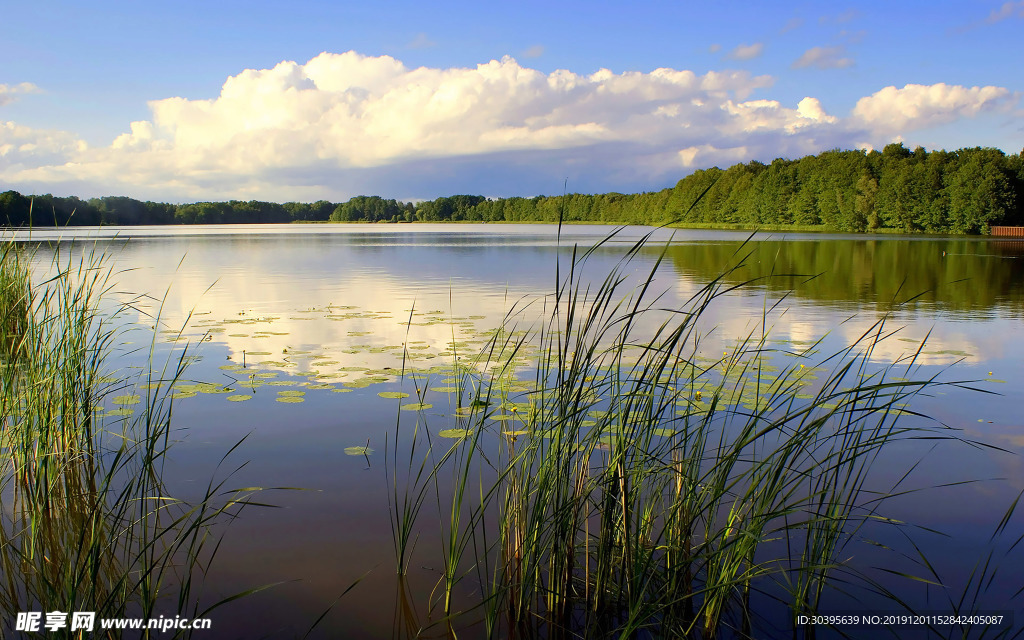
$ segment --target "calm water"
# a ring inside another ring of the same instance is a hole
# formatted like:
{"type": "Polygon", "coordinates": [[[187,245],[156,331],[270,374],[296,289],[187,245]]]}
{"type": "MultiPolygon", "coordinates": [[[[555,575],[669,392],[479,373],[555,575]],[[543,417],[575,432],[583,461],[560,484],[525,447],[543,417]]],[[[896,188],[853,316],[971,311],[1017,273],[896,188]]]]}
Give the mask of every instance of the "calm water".
{"type": "MultiPolygon", "coordinates": [[[[294,225],[33,231],[41,270],[55,249],[67,255],[95,248],[107,254],[116,273],[116,299],[134,301],[139,310],[109,366],[129,375],[148,359],[149,326],[158,329],[157,362],[187,346],[193,361],[185,377],[231,390],[210,394],[211,387],[178,387],[173,422],[178,439],[166,472],[171,489],[186,497],[200,495],[223,454],[242,437],[249,438],[218,473],[223,476],[243,463],[228,485],[303,488],[268,491],[260,498],[283,508],[246,510],[231,526],[205,590],[211,600],[262,584],[286,583],[228,605],[213,613],[216,638],[300,636],[354,579],[366,577],[338,603],[317,629],[315,637],[389,637],[395,632],[395,586],[384,462],[385,439],[398,421],[416,418],[379,392],[409,390],[395,375],[405,345],[418,369],[450,365],[454,354],[472,353],[515,305],[533,304],[515,317],[525,324],[538,316],[555,285],[555,261],[568,262],[574,244],[590,246],[610,232],[608,227],[555,227],[499,225],[294,225]],[[369,455],[345,455],[346,447],[373,448],[369,455]],[[290,394],[302,402],[280,402],[290,394]]],[[[912,407],[958,430],[959,438],[990,444],[1001,451],[942,441],[898,445],[877,464],[877,487],[890,487],[914,464],[920,462],[901,488],[955,486],[918,492],[886,502],[885,515],[942,532],[912,531],[956,593],[973,564],[987,552],[990,533],[1024,485],[1024,243],[983,239],[911,238],[680,231],[659,233],[627,270],[642,277],[665,255],[654,280],[661,308],[676,308],[722,272],[725,285],[742,285],[716,301],[703,318],[708,331],[699,349],[710,358],[732,349],[738,339],[770,329],[770,342],[782,352],[804,349],[819,339],[818,359],[843,348],[887,313],[893,334],[875,349],[870,359],[882,366],[917,352],[922,375],[969,381],[983,392],[941,388],[912,407]]],[[[421,520],[420,552],[408,578],[424,602],[439,576],[434,510],[421,520]]],[[[599,281],[645,231],[634,227],[599,248],[588,264],[588,276],[599,281]]],[[[1020,551],[1001,560],[1007,568],[982,601],[1004,611],[1024,572],[1020,551]]],[[[945,611],[942,589],[904,580],[889,585],[922,608],[945,611]]],[[[844,556],[920,574],[920,567],[854,540],[844,556]]],[[[430,390],[425,419],[441,425],[450,411],[450,394],[430,390]]],[[[1024,514],[1017,516],[1005,539],[1012,541],[1024,532],[1024,514]]],[[[835,599],[836,609],[850,609],[850,603],[835,599]]]]}

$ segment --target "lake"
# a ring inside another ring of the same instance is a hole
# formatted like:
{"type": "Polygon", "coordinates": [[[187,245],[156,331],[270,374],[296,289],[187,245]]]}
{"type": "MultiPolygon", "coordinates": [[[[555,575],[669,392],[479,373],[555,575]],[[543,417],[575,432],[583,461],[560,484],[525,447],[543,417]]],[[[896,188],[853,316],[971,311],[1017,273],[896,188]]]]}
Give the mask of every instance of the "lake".
{"type": "MultiPolygon", "coordinates": [[[[396,430],[429,429],[439,453],[459,442],[436,434],[451,427],[463,392],[455,359],[471,361],[503,325],[527,339],[558,304],[553,293],[569,272],[573,254],[605,239],[611,226],[415,225],[248,225],[205,227],[139,227],[18,231],[15,238],[36,247],[36,270],[45,273],[55,251],[66,257],[101,251],[116,274],[109,300],[134,303],[108,365],[110,375],[131,376],[186,352],[190,364],[173,391],[173,445],[163,473],[171,495],[198,500],[212,476],[228,477],[227,487],[265,487],[257,499],[277,507],[249,507],[220,530],[225,537],[202,593],[210,603],[237,592],[272,583],[276,586],[227,604],[211,613],[216,638],[299,637],[337,600],[311,637],[408,637],[411,629],[444,616],[429,612],[444,565],[438,519],[448,515],[439,498],[428,502],[415,527],[418,538],[406,580],[412,603],[397,596],[389,479],[408,448],[393,457],[396,430]],[[217,470],[223,455],[244,437],[244,441],[217,470]]],[[[1024,573],[1022,549],[1002,555],[1024,531],[1020,513],[993,543],[992,533],[1024,485],[1024,242],[983,238],[823,235],[626,228],[590,253],[579,281],[595,290],[644,234],[654,233],[621,272],[624,292],[649,278],[653,311],[634,330],[650,334],[714,280],[724,290],[701,312],[693,355],[712,376],[755,342],[763,384],[790,365],[814,370],[805,401],[842,358],[827,359],[874,329],[885,338],[853,354],[867,371],[897,363],[890,377],[965,383],[930,387],[914,397],[900,423],[937,429],[941,439],[907,439],[889,444],[874,463],[864,491],[899,493],[877,505],[877,515],[907,524],[864,527],[846,540],[840,555],[920,611],[951,613],[950,600],[969,588],[971,569],[993,548],[1001,570],[977,601],[979,610],[1017,613],[1017,624],[1024,624],[1020,601],[1011,599],[1024,573]]],[[[901,607],[859,586],[823,595],[822,611],[900,612],[901,607]]],[[[771,586],[755,604],[763,609],[753,627],[768,635],[787,624],[788,612],[771,601],[771,586]]],[[[469,607],[481,586],[466,577],[455,590],[460,606],[469,607]]],[[[516,362],[519,379],[529,379],[534,349],[524,347],[516,362]]],[[[455,621],[467,638],[484,634],[473,613],[455,621]]],[[[757,412],[758,399],[748,395],[736,400],[757,412]]],[[[116,404],[107,402],[108,420],[122,419],[116,404]]],[[[437,495],[450,497],[449,473],[437,495]]],[[[872,637],[869,627],[857,627],[855,637],[872,637]]],[[[902,638],[921,631],[904,626],[902,638]]],[[[441,626],[426,635],[444,636],[441,626]]]]}

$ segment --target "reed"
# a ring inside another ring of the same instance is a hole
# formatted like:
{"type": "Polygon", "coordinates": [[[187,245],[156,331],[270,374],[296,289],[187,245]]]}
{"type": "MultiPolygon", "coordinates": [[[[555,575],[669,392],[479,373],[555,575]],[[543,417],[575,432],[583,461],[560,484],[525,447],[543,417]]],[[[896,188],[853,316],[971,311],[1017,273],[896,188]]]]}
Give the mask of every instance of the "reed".
{"type": "Polygon", "coordinates": [[[396,446],[392,453],[393,516],[399,575],[405,573],[423,505],[435,501],[443,542],[444,568],[428,610],[439,612],[423,626],[442,621],[451,636],[455,618],[473,613],[490,637],[755,637],[761,616],[752,601],[783,601],[791,619],[816,611],[839,570],[846,581],[857,572],[842,553],[866,526],[874,526],[887,495],[871,483],[873,463],[889,444],[912,438],[953,438],[944,425],[920,420],[906,422],[907,406],[921,392],[950,384],[919,373],[915,356],[888,366],[873,365],[872,353],[891,333],[884,318],[842,351],[814,361],[812,348],[789,353],[788,365],[765,377],[782,354],[770,344],[767,307],[761,325],[719,358],[707,359],[703,346],[712,328],[702,321],[719,298],[736,288],[734,274],[745,258],[738,252],[732,267],[692,296],[682,308],[666,308],[654,286],[660,258],[637,278],[635,260],[648,237],[631,246],[617,267],[597,282],[588,280],[585,267],[597,248],[577,249],[559,269],[543,322],[524,332],[512,312],[477,358],[455,361],[463,390],[448,427],[464,436],[457,441],[433,439],[424,415],[416,421],[403,476],[396,446]],[[476,595],[460,603],[452,594],[468,579],[476,595]],[[525,353],[537,353],[527,367],[521,364],[525,353]]]}
{"type": "MultiPolygon", "coordinates": [[[[0,493],[4,505],[0,523],[0,609],[10,612],[29,611],[93,611],[97,617],[156,617],[160,614],[203,617],[211,608],[200,592],[201,578],[214,559],[219,538],[214,525],[233,516],[248,502],[251,493],[227,491],[223,479],[210,482],[201,499],[190,504],[170,496],[161,478],[163,462],[170,445],[171,406],[166,391],[184,370],[185,356],[154,366],[155,338],[150,350],[150,366],[141,380],[104,378],[105,358],[116,345],[118,318],[132,303],[107,316],[99,312],[101,300],[110,295],[113,279],[101,256],[89,253],[77,261],[56,257],[49,275],[36,284],[30,283],[29,258],[12,242],[4,244],[0,272],[0,304],[5,346],[0,367],[0,493]],[[139,394],[138,412],[105,412],[100,409],[116,393],[139,394]]],[[[66,628],[45,637],[80,637],[66,628]]]]}

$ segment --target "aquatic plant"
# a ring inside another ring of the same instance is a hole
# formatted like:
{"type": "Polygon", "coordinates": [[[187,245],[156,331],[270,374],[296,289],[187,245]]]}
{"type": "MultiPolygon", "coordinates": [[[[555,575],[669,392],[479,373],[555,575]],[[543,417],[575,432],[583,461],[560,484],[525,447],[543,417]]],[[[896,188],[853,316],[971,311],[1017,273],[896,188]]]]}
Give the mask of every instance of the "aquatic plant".
{"type": "MultiPolygon", "coordinates": [[[[881,515],[890,491],[872,481],[872,464],[891,443],[913,439],[956,439],[956,434],[907,407],[920,393],[943,385],[964,386],[921,373],[916,363],[924,343],[901,361],[879,366],[872,354],[892,333],[884,316],[842,351],[815,360],[819,345],[773,347],[767,302],[760,325],[719,357],[709,357],[702,346],[713,328],[702,322],[717,299],[740,286],[733,275],[745,258],[740,251],[729,268],[698,291],[680,308],[664,308],[654,285],[661,258],[636,278],[633,260],[647,243],[646,237],[631,247],[616,268],[595,283],[587,280],[584,266],[597,248],[577,249],[558,271],[543,323],[525,330],[509,319],[474,359],[453,354],[453,410],[439,430],[421,412],[412,431],[397,424],[389,458],[397,573],[405,576],[416,541],[416,524],[426,503],[436,502],[443,562],[429,621],[408,622],[410,628],[439,623],[451,633],[469,611],[490,637],[682,637],[757,636],[758,625],[785,619],[795,637],[797,616],[816,612],[831,585],[872,582],[849,559],[850,544],[865,538],[865,530],[899,524],[881,515]],[[789,613],[770,622],[754,603],[782,603],[789,613]],[[404,464],[398,459],[399,442],[409,449],[404,464]]],[[[422,408],[424,389],[416,382],[418,401],[401,407],[422,408]]],[[[956,610],[969,610],[970,600],[954,603],[956,610]]],[[[812,638],[813,626],[800,631],[812,638]]],[[[407,602],[404,615],[416,613],[407,602]]]]}
{"type": "MultiPolygon", "coordinates": [[[[253,490],[227,490],[225,477],[212,479],[198,499],[187,503],[168,494],[160,476],[170,443],[170,404],[167,394],[187,363],[184,354],[160,367],[153,363],[154,332],[150,365],[139,380],[103,377],[105,358],[116,345],[117,333],[112,329],[119,314],[100,315],[99,302],[111,291],[112,275],[100,256],[89,253],[78,262],[56,256],[50,268],[51,275],[32,285],[24,252],[12,242],[4,245],[0,267],[0,306],[8,347],[0,367],[0,492],[4,507],[0,520],[0,609],[7,611],[93,611],[97,617],[156,617],[161,614],[203,617],[215,606],[200,594],[201,579],[212,563],[220,537],[212,527],[223,519],[234,517],[248,501],[253,490]],[[105,400],[123,408],[105,414],[100,413],[105,400]]],[[[73,637],[67,628],[46,637],[73,637]]]]}

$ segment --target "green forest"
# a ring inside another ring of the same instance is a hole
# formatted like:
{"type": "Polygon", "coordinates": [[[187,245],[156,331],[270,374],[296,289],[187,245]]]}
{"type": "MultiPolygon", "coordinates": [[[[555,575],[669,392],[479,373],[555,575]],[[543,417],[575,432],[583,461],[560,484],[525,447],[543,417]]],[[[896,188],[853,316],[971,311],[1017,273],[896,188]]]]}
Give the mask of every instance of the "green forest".
{"type": "Polygon", "coordinates": [[[415,203],[362,195],[344,202],[276,203],[253,201],[203,202],[184,204],[145,202],[126,197],[80,198],[45,195],[27,196],[11,190],[0,193],[0,220],[11,226],[279,223],[308,221],[357,222],[436,222],[459,221],[513,222],[586,222],[653,225],[672,224],[689,225],[786,226],[848,232],[879,232],[985,234],[994,225],[1024,226],[1024,154],[1008,155],[994,148],[968,148],[952,151],[910,150],[896,142],[879,151],[833,150],[795,160],[777,159],[769,164],[753,161],[723,169],[717,167],[696,171],[668,189],[634,194],[608,193],[490,199],[479,195],[456,195],[415,203]]]}

